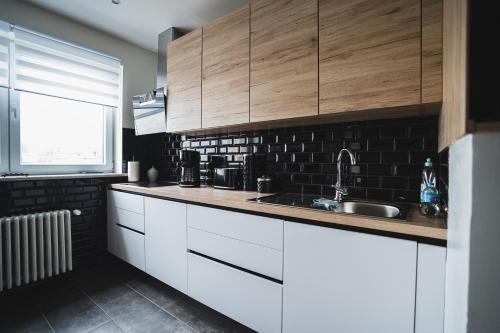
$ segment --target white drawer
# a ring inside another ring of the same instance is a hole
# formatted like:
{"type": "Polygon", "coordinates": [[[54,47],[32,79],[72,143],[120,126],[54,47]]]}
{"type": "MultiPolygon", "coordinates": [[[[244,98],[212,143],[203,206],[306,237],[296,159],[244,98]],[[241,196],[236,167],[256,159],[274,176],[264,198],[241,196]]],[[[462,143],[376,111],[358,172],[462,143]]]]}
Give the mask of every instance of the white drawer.
{"type": "Polygon", "coordinates": [[[217,209],[193,205],[188,205],[187,224],[190,227],[228,237],[279,250],[283,250],[283,221],[281,220],[217,209]]]}
{"type": "Polygon", "coordinates": [[[283,251],[243,241],[188,227],[188,249],[192,250],[217,259],[279,280],[282,280],[283,251]]]}
{"type": "Polygon", "coordinates": [[[110,190],[108,198],[108,206],[113,207],[119,208],[130,211],[140,214],[144,214],[144,197],[139,195],[132,194],[123,192],[110,190]]]}
{"type": "Polygon", "coordinates": [[[145,271],[145,252],[144,235],[138,233],[119,226],[115,224],[114,235],[114,254],[123,260],[136,267],[141,270],[145,271]]]}
{"type": "Polygon", "coordinates": [[[111,219],[113,223],[121,225],[139,232],[144,233],[145,229],[144,220],[144,215],[139,214],[134,212],[114,207],[110,207],[109,211],[111,219]]]}
{"type": "Polygon", "coordinates": [[[188,295],[206,305],[247,326],[259,332],[281,332],[282,296],[282,286],[276,283],[213,261],[194,254],[188,253],[188,295]]]}

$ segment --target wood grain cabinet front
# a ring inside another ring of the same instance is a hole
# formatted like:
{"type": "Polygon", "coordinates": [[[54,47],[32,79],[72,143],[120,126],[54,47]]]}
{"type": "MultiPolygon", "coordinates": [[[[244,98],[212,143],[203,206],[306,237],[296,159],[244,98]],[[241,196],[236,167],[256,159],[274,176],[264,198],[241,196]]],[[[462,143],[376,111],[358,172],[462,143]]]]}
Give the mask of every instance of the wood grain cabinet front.
{"type": "Polygon", "coordinates": [[[167,132],[176,132],[192,130],[201,128],[201,74],[202,52],[202,29],[200,28],[169,43],[167,47],[167,76],[168,84],[167,107],[167,132]]]}
{"type": "Polygon", "coordinates": [[[249,5],[216,20],[203,28],[203,47],[202,116],[202,128],[208,128],[249,123],[249,35],[250,21],[249,5]]]}
{"type": "Polygon", "coordinates": [[[422,103],[442,102],[443,74],[443,0],[422,0],[422,93],[422,103]]]}
{"type": "Polygon", "coordinates": [[[421,66],[421,0],[319,0],[319,114],[326,114],[420,104],[421,66]]]}
{"type": "Polygon", "coordinates": [[[251,2],[250,65],[250,121],[255,122],[275,120],[318,115],[318,91],[317,0],[255,0],[251,2]]]}

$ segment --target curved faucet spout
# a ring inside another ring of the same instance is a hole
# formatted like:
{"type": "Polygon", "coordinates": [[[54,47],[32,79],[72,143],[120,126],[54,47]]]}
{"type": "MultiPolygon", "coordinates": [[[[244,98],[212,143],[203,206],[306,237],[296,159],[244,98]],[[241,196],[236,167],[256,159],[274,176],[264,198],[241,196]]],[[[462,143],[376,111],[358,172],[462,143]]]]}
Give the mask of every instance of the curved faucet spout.
{"type": "Polygon", "coordinates": [[[343,196],[348,194],[347,189],[343,187],[342,188],[341,181],[342,159],[343,153],[347,153],[349,155],[350,159],[351,165],[356,165],[356,160],[353,153],[349,150],[345,148],[341,149],[338,155],[337,162],[337,181],[335,187],[336,194],[335,197],[335,201],[340,202],[342,201],[343,196]]]}

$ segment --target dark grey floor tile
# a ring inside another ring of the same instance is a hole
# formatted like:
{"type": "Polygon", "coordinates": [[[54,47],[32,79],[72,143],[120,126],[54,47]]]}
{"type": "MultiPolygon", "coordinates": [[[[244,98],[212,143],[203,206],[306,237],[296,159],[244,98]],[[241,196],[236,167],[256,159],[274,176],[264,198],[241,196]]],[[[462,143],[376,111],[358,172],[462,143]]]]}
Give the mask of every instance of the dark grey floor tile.
{"type": "Polygon", "coordinates": [[[238,332],[253,332],[252,330],[217,312],[192,299],[180,292],[168,286],[153,278],[145,278],[140,283],[136,281],[133,288],[138,292],[152,301],[160,307],[199,332],[201,333],[238,332]]]}
{"type": "Polygon", "coordinates": [[[95,329],[88,333],[124,333],[124,331],[113,321],[109,321],[109,322],[102,325],[95,329]]]}
{"type": "Polygon", "coordinates": [[[39,310],[33,305],[28,303],[14,302],[8,303],[3,301],[0,305],[0,332],[7,333],[13,332],[20,333],[52,333],[53,331],[39,310]]]}
{"type": "Polygon", "coordinates": [[[110,317],[126,332],[159,332],[190,332],[189,328],[181,322],[170,315],[163,311],[141,295],[136,293],[127,295],[114,301],[108,302],[103,308],[110,317]]]}
{"type": "Polygon", "coordinates": [[[66,295],[57,293],[55,297],[39,305],[39,309],[43,312],[52,327],[58,332],[70,332],[72,333],[87,332],[111,320],[92,300],[80,291],[76,293],[71,293],[66,295]]]}
{"type": "Polygon", "coordinates": [[[135,292],[130,288],[117,277],[109,272],[101,272],[101,273],[90,275],[82,279],[75,280],[75,285],[79,288],[95,302],[99,306],[103,306],[109,302],[133,293],[135,292]]]}

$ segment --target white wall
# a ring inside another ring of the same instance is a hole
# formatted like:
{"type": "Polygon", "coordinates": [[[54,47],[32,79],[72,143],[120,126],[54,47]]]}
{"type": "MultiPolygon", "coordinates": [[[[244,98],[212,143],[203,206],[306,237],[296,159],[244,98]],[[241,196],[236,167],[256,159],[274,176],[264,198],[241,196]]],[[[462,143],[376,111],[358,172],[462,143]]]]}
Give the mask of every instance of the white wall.
{"type": "Polygon", "coordinates": [[[500,304],[500,133],[478,133],[465,136],[452,145],[450,149],[450,161],[448,239],[448,246],[446,280],[445,333],[460,333],[471,332],[492,333],[500,332],[500,318],[499,314],[500,304]]]}
{"type": "MultiPolygon", "coordinates": [[[[149,89],[155,88],[157,58],[156,53],[144,49],[102,32],[78,23],[25,2],[17,0],[0,0],[0,20],[8,22],[89,48],[94,49],[121,59],[124,67],[123,80],[123,99],[122,103],[123,117],[122,121],[123,127],[133,128],[132,97],[149,89]]],[[[76,11],[78,9],[78,2],[74,2],[76,11]]]]}

